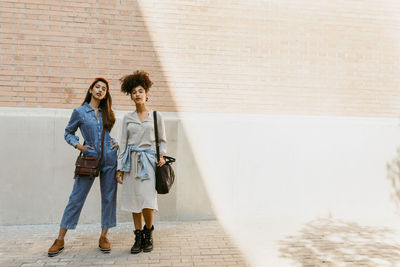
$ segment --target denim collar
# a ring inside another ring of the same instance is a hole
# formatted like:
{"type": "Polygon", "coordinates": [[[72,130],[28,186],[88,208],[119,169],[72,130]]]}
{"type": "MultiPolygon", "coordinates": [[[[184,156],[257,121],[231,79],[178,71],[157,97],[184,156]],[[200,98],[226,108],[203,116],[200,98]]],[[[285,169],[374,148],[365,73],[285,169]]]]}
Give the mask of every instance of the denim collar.
{"type": "MultiPolygon", "coordinates": [[[[88,104],[90,103],[85,102],[83,106],[85,107],[86,112],[94,111],[94,109],[88,104]]],[[[101,112],[101,107],[100,108],[99,106],[98,111],[101,112]]]]}

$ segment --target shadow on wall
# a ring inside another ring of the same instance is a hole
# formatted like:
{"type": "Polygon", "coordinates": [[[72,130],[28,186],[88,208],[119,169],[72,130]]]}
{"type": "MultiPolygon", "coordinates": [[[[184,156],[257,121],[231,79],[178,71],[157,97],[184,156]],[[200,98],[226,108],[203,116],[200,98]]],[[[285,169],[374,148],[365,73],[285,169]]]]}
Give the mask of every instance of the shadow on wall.
{"type": "MultiPolygon", "coordinates": [[[[63,140],[64,130],[72,111],[58,110],[27,109],[15,110],[11,108],[4,111],[0,117],[0,125],[7,125],[2,132],[0,159],[0,179],[4,185],[0,190],[0,225],[40,224],[59,223],[73,185],[72,175],[77,152],[63,140]],[[13,173],[13,179],[7,179],[9,173],[13,173]],[[23,147],[23,153],[15,147],[23,147]],[[52,205],[43,205],[43,203],[52,203],[52,205]],[[21,162],[25,162],[22,169],[21,162]],[[35,140],[27,143],[26,140],[35,140]]],[[[93,68],[71,72],[65,71],[68,81],[78,81],[77,89],[81,85],[87,88],[94,75],[104,75],[117,86],[111,86],[116,89],[120,87],[118,79],[136,69],[143,69],[149,72],[154,82],[154,89],[150,97],[150,107],[162,111],[177,111],[177,105],[172,96],[167,77],[162,67],[162,61],[157,53],[158,49],[151,38],[152,29],[148,29],[146,25],[148,18],[141,11],[139,1],[133,0],[120,2],[126,7],[127,14],[134,14],[122,29],[127,28],[127,32],[119,32],[124,34],[133,33],[133,38],[120,37],[124,40],[121,45],[114,47],[112,52],[127,59],[120,64],[116,63],[110,69],[107,64],[97,65],[93,63],[93,68]]],[[[178,120],[176,114],[165,113],[165,117],[174,117],[167,122],[168,126],[167,134],[170,144],[168,154],[177,158],[177,181],[171,194],[160,196],[160,220],[199,219],[215,218],[209,195],[204,184],[204,178],[199,171],[199,166],[192,152],[192,144],[185,141],[185,146],[177,145],[177,122],[171,123],[171,120],[178,120]],[[194,213],[201,209],[208,217],[199,217],[205,214],[194,213]],[[189,166],[183,172],[180,168],[189,166]],[[199,199],[198,192],[203,194],[199,199]],[[207,213],[210,209],[212,214],[207,213]]],[[[79,223],[99,223],[101,210],[99,179],[96,179],[83,208],[79,223]]],[[[110,36],[105,33],[91,50],[83,43],[81,53],[90,57],[95,49],[99,49],[97,54],[109,51],[112,43],[110,36]]],[[[131,110],[135,108],[130,97],[121,94],[118,89],[119,94],[113,91],[114,109],[119,111],[124,108],[131,110]],[[129,104],[124,106],[124,101],[129,104]]],[[[84,28],[92,29],[88,38],[97,30],[104,32],[109,25],[105,22],[95,27],[87,24],[84,28]]],[[[127,212],[123,213],[118,209],[117,215],[118,222],[132,221],[132,215],[127,212]]],[[[71,102],[71,108],[79,106],[84,97],[86,90],[81,88],[76,98],[79,104],[71,102]]],[[[101,7],[97,8],[97,4],[87,12],[114,10],[101,7]]],[[[77,43],[65,43],[66,49],[81,48],[77,43]]],[[[47,49],[51,47],[45,40],[38,40],[38,45],[47,49]]],[[[51,63],[45,61],[44,66],[53,72],[57,73],[51,63]]],[[[115,138],[121,138],[115,126],[111,134],[115,138]]],[[[178,134],[186,139],[185,127],[181,127],[178,134]]],[[[51,36],[63,36],[60,31],[54,31],[51,36]]],[[[74,16],[80,17],[79,11],[74,16]]],[[[61,50],[61,57],[66,54],[61,50]]],[[[115,6],[117,1],[111,1],[115,6]]]]}
{"type": "Polygon", "coordinates": [[[148,18],[142,12],[139,1],[127,1],[127,8],[131,13],[131,17],[130,26],[132,30],[128,32],[120,32],[120,34],[127,34],[132,35],[127,39],[132,41],[127,47],[121,51],[115,51],[119,56],[127,58],[121,61],[122,66],[115,68],[110,68],[108,76],[113,77],[113,83],[111,87],[115,88],[113,94],[113,108],[117,110],[131,110],[136,108],[130,97],[120,92],[120,85],[119,78],[125,75],[132,73],[136,70],[143,70],[149,73],[154,84],[150,91],[149,102],[150,107],[160,111],[177,111],[177,105],[175,100],[172,95],[164,69],[156,46],[150,34],[151,30],[148,27],[146,21],[148,18]]]}
{"type": "Polygon", "coordinates": [[[395,204],[397,208],[400,208],[400,146],[397,150],[397,152],[396,157],[389,163],[387,163],[387,178],[392,186],[391,199],[395,204]]]}
{"type": "Polygon", "coordinates": [[[375,266],[384,265],[397,266],[400,262],[400,244],[395,239],[395,232],[387,228],[362,226],[357,223],[331,219],[316,219],[304,225],[298,236],[288,236],[283,240],[279,242],[281,257],[290,259],[304,266],[319,266],[323,265],[334,266],[338,265],[340,266],[349,264],[352,265],[375,266]]]}
{"type": "MultiPolygon", "coordinates": [[[[174,164],[177,179],[170,194],[164,195],[158,195],[160,212],[158,214],[161,220],[202,220],[215,219],[216,215],[197,162],[191,145],[187,138],[187,134],[185,129],[179,121],[171,122],[167,125],[167,132],[169,144],[167,154],[176,158],[178,163],[174,164]]],[[[149,100],[149,105],[152,109],[160,111],[178,111],[177,103],[173,97],[159,54],[157,50],[157,46],[152,39],[151,34],[152,29],[147,26],[148,14],[142,12],[140,0],[129,1],[129,7],[133,14],[131,23],[134,29],[131,56],[126,63],[132,66],[133,70],[142,69],[149,73],[154,84],[150,92],[149,100]]],[[[122,110],[130,106],[131,110],[135,109],[133,102],[128,96],[123,96],[115,94],[116,98],[114,108],[122,110]]],[[[121,213],[118,216],[124,221],[129,221],[131,214],[121,213]]]]}

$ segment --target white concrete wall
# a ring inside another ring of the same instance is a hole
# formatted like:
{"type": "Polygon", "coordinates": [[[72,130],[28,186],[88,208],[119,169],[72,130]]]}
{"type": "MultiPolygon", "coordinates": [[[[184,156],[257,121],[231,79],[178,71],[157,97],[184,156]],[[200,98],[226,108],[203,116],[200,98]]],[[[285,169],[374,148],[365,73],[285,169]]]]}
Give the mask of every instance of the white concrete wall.
{"type": "MultiPolygon", "coordinates": [[[[2,129],[0,133],[0,144],[1,148],[0,159],[0,181],[4,184],[0,188],[0,225],[27,224],[59,223],[73,185],[74,162],[79,152],[65,142],[63,136],[65,127],[73,110],[49,109],[9,108],[0,108],[0,122],[2,129]]],[[[194,168],[190,168],[188,174],[182,164],[194,165],[188,155],[191,155],[185,136],[176,114],[166,112],[164,116],[166,121],[168,144],[168,154],[179,159],[175,165],[177,180],[171,193],[165,195],[159,195],[159,212],[156,219],[167,220],[176,220],[211,219],[215,218],[202,182],[197,172],[193,172],[194,168]],[[188,196],[185,187],[192,191],[192,185],[196,185],[196,191],[201,194],[193,201],[192,194],[188,196]],[[182,140],[178,145],[177,140],[182,140]],[[178,199],[182,204],[177,204],[178,199]]],[[[96,179],[81,214],[79,223],[100,223],[100,194],[98,178],[96,179]]],[[[120,125],[124,112],[117,112],[117,122],[111,133],[113,137],[118,139],[120,135],[120,125]]],[[[131,220],[131,215],[118,209],[117,216],[118,222],[131,220]]]]}
{"type": "MultiPolygon", "coordinates": [[[[177,158],[176,170],[177,181],[171,194],[159,197],[160,210],[157,220],[175,220],[212,219],[217,217],[226,223],[235,219],[258,218],[307,220],[317,217],[333,216],[337,218],[352,219],[397,218],[398,208],[395,204],[400,202],[399,176],[397,163],[400,159],[397,149],[400,145],[400,128],[398,119],[245,115],[207,114],[188,114],[165,113],[169,146],[169,154],[177,158]]],[[[73,184],[72,174],[77,151],[63,141],[64,129],[72,110],[15,108],[0,108],[0,144],[1,148],[0,159],[0,225],[21,224],[59,223],[73,184]]],[[[100,222],[100,201],[99,184],[96,180],[81,215],[80,223],[100,222]]],[[[117,112],[118,121],[112,132],[113,137],[119,137],[121,119],[124,112],[117,112]]],[[[118,222],[131,220],[130,214],[118,210],[118,222]]]]}
{"type": "Polygon", "coordinates": [[[400,165],[400,155],[396,153],[400,143],[400,128],[398,119],[326,117],[239,115],[233,116],[205,114],[196,116],[192,115],[181,119],[186,130],[186,136],[190,136],[192,148],[200,166],[203,179],[218,217],[223,220],[250,218],[284,218],[304,221],[317,217],[331,217],[353,220],[360,218],[367,220],[397,218],[398,210],[395,204],[399,202],[399,195],[392,194],[399,191],[400,178],[398,170],[400,165]],[[395,171],[388,172],[388,165],[393,167],[395,171]]]}

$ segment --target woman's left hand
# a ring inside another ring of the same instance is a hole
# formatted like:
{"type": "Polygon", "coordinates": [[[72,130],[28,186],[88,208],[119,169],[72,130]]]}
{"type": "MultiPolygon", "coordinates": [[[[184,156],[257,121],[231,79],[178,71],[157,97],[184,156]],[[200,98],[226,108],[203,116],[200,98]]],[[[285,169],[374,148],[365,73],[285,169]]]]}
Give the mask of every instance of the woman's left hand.
{"type": "Polygon", "coordinates": [[[160,162],[157,162],[157,166],[161,167],[162,166],[166,163],[165,160],[163,156],[160,156],[160,162]]]}
{"type": "Polygon", "coordinates": [[[119,145],[118,142],[115,142],[111,148],[112,149],[116,147],[118,149],[119,149],[119,145]]]}

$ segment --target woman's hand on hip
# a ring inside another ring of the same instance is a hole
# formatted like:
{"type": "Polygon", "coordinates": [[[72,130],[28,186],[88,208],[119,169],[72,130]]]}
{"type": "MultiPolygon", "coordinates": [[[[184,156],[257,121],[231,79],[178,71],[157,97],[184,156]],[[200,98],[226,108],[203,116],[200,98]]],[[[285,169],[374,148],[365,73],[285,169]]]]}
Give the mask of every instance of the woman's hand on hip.
{"type": "Polygon", "coordinates": [[[77,144],[76,147],[76,149],[81,150],[79,151],[83,152],[88,148],[95,150],[94,149],[94,148],[90,146],[86,145],[77,144]]]}
{"type": "Polygon", "coordinates": [[[116,142],[112,145],[111,149],[115,148],[119,149],[119,145],[118,142],[116,142]]]}
{"type": "Polygon", "coordinates": [[[118,170],[116,173],[116,179],[119,184],[123,184],[123,177],[124,173],[123,172],[118,170]]]}

